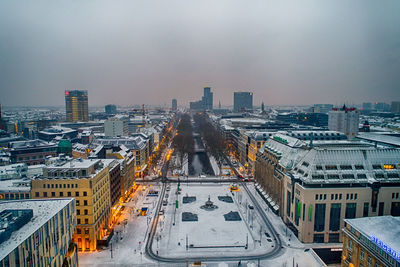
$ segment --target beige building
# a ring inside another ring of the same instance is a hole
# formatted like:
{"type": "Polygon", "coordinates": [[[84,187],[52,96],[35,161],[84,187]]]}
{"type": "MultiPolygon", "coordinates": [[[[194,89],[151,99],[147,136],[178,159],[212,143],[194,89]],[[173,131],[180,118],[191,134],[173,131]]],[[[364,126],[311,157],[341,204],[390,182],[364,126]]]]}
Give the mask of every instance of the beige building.
{"type": "Polygon", "coordinates": [[[345,219],[343,231],[344,235],[343,242],[342,267],[354,266],[367,267],[400,267],[400,244],[399,240],[400,234],[400,218],[391,216],[380,216],[378,217],[352,219],[345,219]]]}
{"type": "Polygon", "coordinates": [[[96,250],[98,240],[102,240],[107,234],[109,230],[110,209],[110,187],[109,168],[103,161],[98,159],[64,160],[60,159],[59,161],[44,168],[42,176],[32,179],[31,198],[55,198],[72,197],[76,199],[77,226],[74,236],[74,242],[76,242],[80,251],[96,250]]]}
{"type": "Polygon", "coordinates": [[[31,200],[26,200],[6,201],[0,202],[0,222],[1,226],[5,231],[0,232],[0,267],[19,266],[43,266],[66,267],[78,267],[78,257],[77,248],[72,239],[76,224],[75,200],[71,198],[67,199],[31,200]]]}
{"type": "Polygon", "coordinates": [[[400,149],[380,149],[364,143],[344,141],[316,141],[313,145],[295,138],[278,134],[266,142],[257,155],[255,177],[258,183],[258,189],[274,211],[282,217],[285,222],[302,242],[331,242],[335,243],[341,242],[343,236],[340,229],[344,227],[343,219],[347,219],[371,216],[391,215],[400,216],[400,149]]]}

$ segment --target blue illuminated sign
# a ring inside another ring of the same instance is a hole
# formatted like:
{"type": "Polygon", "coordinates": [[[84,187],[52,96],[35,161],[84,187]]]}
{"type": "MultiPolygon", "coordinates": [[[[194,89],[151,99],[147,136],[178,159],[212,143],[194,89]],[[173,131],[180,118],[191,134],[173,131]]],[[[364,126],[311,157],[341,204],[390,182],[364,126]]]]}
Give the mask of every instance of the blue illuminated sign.
{"type": "Polygon", "coordinates": [[[371,241],[373,242],[382,249],[390,255],[399,262],[400,262],[400,253],[397,252],[391,248],[383,242],[376,237],[375,236],[371,236],[371,241]]]}

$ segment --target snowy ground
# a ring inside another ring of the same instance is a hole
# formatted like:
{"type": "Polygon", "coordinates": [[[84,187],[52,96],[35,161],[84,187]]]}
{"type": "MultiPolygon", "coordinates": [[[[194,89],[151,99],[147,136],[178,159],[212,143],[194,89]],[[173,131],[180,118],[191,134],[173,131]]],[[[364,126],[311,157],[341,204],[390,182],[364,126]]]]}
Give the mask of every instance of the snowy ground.
{"type": "MultiPolygon", "coordinates": [[[[177,184],[171,186],[169,193],[168,202],[163,219],[160,223],[156,237],[160,241],[153,244],[153,251],[158,251],[160,256],[169,257],[208,256],[228,256],[253,255],[266,253],[271,250],[271,242],[267,242],[266,238],[262,232],[264,244],[259,245],[259,232],[255,233],[261,226],[253,227],[248,222],[245,212],[245,208],[241,207],[238,202],[228,203],[218,200],[218,196],[232,196],[229,190],[230,184],[210,184],[206,185],[194,184],[181,184],[181,194],[175,195],[177,184]],[[240,212],[242,221],[225,221],[223,215],[232,211],[240,212]],[[198,222],[182,222],[182,212],[191,212],[198,215],[198,222]],[[212,211],[207,211],[200,208],[209,198],[219,207],[212,211]],[[186,249],[186,237],[187,235],[189,245],[198,246],[240,246],[242,247],[206,248],[192,248],[186,249]],[[182,204],[182,198],[187,195],[190,196],[196,196],[196,201],[188,204],[182,204]],[[179,208],[175,210],[175,204],[177,197],[179,202],[179,208]],[[244,248],[248,243],[248,249],[244,248]]],[[[258,222],[253,223],[255,226],[258,222]]]]}
{"type": "MultiPolygon", "coordinates": [[[[176,185],[172,184],[170,186],[168,206],[162,206],[167,211],[157,229],[163,229],[157,246],[157,241],[153,242],[153,251],[159,251],[160,256],[207,254],[224,254],[229,253],[237,255],[244,252],[247,256],[252,253],[257,254],[268,249],[268,242],[264,234],[259,244],[259,229],[261,225],[257,215],[251,216],[245,206],[247,197],[242,189],[234,197],[235,203],[229,204],[218,200],[216,196],[229,194],[229,184],[206,185],[186,184],[182,183],[181,187],[183,192],[179,196],[180,200],[175,219],[175,227],[173,224],[173,216],[175,196],[173,192],[176,185]],[[189,244],[222,244],[235,243],[244,244],[247,232],[249,237],[249,247],[246,251],[242,248],[215,251],[215,249],[190,249],[186,253],[185,240],[188,232],[189,244]],[[196,211],[199,216],[199,223],[182,222],[180,215],[182,211],[192,211],[196,211]],[[222,215],[232,210],[240,212],[243,222],[225,222],[222,215]],[[197,209],[207,200],[209,194],[212,200],[219,208],[215,211],[209,212],[197,209]],[[187,204],[182,204],[181,200],[186,194],[191,195],[196,195],[197,199],[195,203],[187,204]],[[178,240],[182,243],[178,247],[178,240]],[[253,218],[253,223],[249,222],[253,218]]],[[[84,267],[123,266],[193,266],[185,263],[167,263],[155,262],[147,258],[145,254],[145,239],[150,221],[153,216],[156,205],[157,197],[146,197],[149,188],[161,191],[161,185],[155,184],[143,191],[142,187],[137,190],[131,201],[127,203],[120,221],[127,219],[128,223],[125,227],[120,226],[115,229],[119,234],[114,235],[111,258],[111,246],[104,250],[90,253],[79,253],[79,265],[84,267]],[[149,208],[149,214],[145,216],[137,216],[136,210],[145,206],[149,208]]],[[[271,212],[255,191],[254,186],[249,186],[270,219],[283,240],[285,248],[278,257],[268,260],[254,261],[242,261],[240,266],[292,266],[305,267],[324,266],[317,262],[311,251],[305,252],[304,248],[310,246],[305,246],[300,242],[288,231],[286,237],[286,228],[281,219],[271,212]]],[[[238,262],[203,262],[203,266],[209,266],[218,267],[227,266],[231,267],[238,266],[238,262]]]]}

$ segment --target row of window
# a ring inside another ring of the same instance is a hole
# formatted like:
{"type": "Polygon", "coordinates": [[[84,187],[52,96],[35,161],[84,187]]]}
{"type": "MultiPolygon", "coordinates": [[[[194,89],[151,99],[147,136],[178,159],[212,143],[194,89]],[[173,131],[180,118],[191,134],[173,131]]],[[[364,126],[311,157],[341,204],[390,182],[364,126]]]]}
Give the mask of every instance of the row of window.
{"type": "MultiPolygon", "coordinates": [[[[327,178],[328,179],[341,179],[339,178],[346,179],[355,179],[357,176],[357,179],[367,179],[366,174],[362,173],[361,174],[357,174],[356,176],[353,174],[341,174],[343,175],[335,174],[326,174],[328,175],[320,174],[314,174],[312,175],[312,179],[321,180],[325,179],[325,175],[327,178]]],[[[398,173],[387,173],[387,178],[399,178],[400,176],[398,173]]],[[[374,174],[375,178],[385,178],[385,174],[383,173],[376,173],[374,174]]],[[[299,169],[298,172],[302,174],[304,173],[304,171],[299,169]]],[[[307,174],[306,174],[303,176],[307,176],[307,174]]]]}
{"type": "Polygon", "coordinates": [[[71,177],[86,176],[87,174],[87,172],[84,168],[83,170],[77,171],[68,171],[64,172],[52,171],[54,172],[49,171],[49,176],[60,177],[71,177]]]}
{"type": "MultiPolygon", "coordinates": [[[[68,194],[64,195],[64,192],[59,192],[58,196],[57,197],[72,197],[72,192],[65,192],[68,194]]],[[[49,192],[51,194],[48,194],[48,192],[44,192],[43,193],[43,197],[56,197],[56,193],[57,192],[49,192]]],[[[40,192],[35,192],[35,197],[40,197],[40,192]]],[[[75,192],[75,197],[79,197],[79,192],[75,192]]],[[[87,200],[84,200],[84,206],[87,206],[87,200]]],[[[79,206],[79,200],[76,200],[76,205],[79,206]]],[[[86,192],[82,192],[85,193],[82,195],[86,196],[88,194],[85,194],[86,192]]]]}
{"type": "MultiPolygon", "coordinates": [[[[83,231],[84,234],[88,235],[89,233],[89,229],[88,228],[84,228],[83,231]]],[[[77,234],[82,234],[82,229],[78,228],[77,229],[77,234]]]]}
{"type": "MultiPolygon", "coordinates": [[[[86,200],[83,201],[83,206],[87,206],[88,205],[88,201],[86,200]]],[[[80,201],[78,200],[76,200],[76,206],[80,206],[80,201]]]]}
{"type": "MultiPolygon", "coordinates": [[[[358,196],[358,194],[356,193],[347,193],[346,196],[346,200],[357,200],[358,196]]],[[[337,194],[330,194],[330,199],[333,200],[342,200],[342,196],[341,192],[340,194],[335,193],[337,194]]],[[[315,200],[326,200],[327,198],[327,194],[316,194],[315,196],[315,200]]]]}
{"type": "MultiPolygon", "coordinates": [[[[84,209],[84,211],[83,215],[88,215],[88,209],[84,209]]],[[[81,215],[81,210],[79,209],[76,210],[77,214],[77,215],[81,215]]]]}
{"type": "Polygon", "coordinates": [[[42,155],[38,155],[40,156],[25,157],[20,157],[16,158],[19,160],[17,161],[29,160],[44,159],[44,156],[42,155]]]}
{"type": "MultiPolygon", "coordinates": [[[[29,199],[30,197],[29,193],[5,193],[3,199],[6,200],[23,199],[29,199]]],[[[2,199],[2,195],[0,195],[0,199],[2,199]]]]}
{"type": "MultiPolygon", "coordinates": [[[[352,169],[359,170],[363,170],[365,169],[364,165],[354,165],[354,169],[352,165],[317,165],[315,166],[316,170],[323,170],[323,167],[325,167],[325,170],[354,170],[352,169]]],[[[376,170],[383,169],[395,169],[400,168],[400,164],[397,166],[393,164],[382,164],[384,165],[378,164],[374,164],[373,163],[372,168],[376,170]]],[[[303,162],[302,165],[308,167],[309,165],[309,163],[307,162],[303,162]]]]}
{"type": "Polygon", "coordinates": [[[55,183],[57,184],[43,184],[43,188],[78,188],[78,184],[59,184],[55,183]]]}
{"type": "Polygon", "coordinates": [[[84,221],[83,221],[79,218],[77,219],[77,223],[78,225],[83,223],[80,223],[83,222],[85,223],[83,224],[89,224],[89,222],[88,218],[85,218],[84,221]]]}
{"type": "MultiPolygon", "coordinates": [[[[352,242],[354,242],[350,239],[348,239],[347,249],[348,251],[348,257],[347,259],[350,263],[352,260],[352,242]]],[[[365,258],[365,252],[362,248],[360,251],[360,261],[363,261],[358,265],[361,267],[365,266],[364,265],[363,263],[365,258]]],[[[367,267],[372,267],[372,260],[371,256],[368,255],[367,260],[367,267]]],[[[380,266],[379,262],[375,262],[375,263],[374,267],[380,267],[380,266]]]]}

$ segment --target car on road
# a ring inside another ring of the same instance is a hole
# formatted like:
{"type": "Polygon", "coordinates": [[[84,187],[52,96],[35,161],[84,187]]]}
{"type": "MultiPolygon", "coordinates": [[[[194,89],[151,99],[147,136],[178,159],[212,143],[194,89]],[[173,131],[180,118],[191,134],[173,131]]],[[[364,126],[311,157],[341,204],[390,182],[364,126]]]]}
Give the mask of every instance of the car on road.
{"type": "Polygon", "coordinates": [[[162,204],[163,206],[167,206],[168,205],[168,201],[166,200],[164,200],[162,204]]]}

